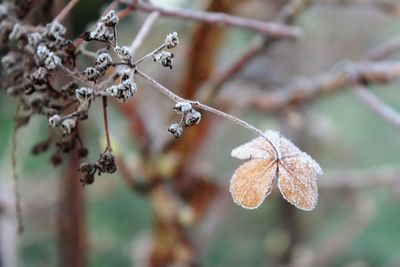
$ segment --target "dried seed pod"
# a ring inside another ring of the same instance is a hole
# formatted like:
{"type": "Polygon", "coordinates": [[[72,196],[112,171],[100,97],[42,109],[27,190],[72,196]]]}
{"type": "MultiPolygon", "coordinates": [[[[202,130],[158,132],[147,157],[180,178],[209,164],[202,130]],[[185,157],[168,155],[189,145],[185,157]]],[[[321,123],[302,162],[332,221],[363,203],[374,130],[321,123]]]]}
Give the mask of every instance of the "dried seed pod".
{"type": "Polygon", "coordinates": [[[174,48],[179,45],[179,43],[178,34],[176,32],[172,32],[166,36],[165,42],[164,42],[167,48],[170,49],[174,48]]]}
{"type": "Polygon", "coordinates": [[[51,52],[50,52],[46,58],[44,62],[45,66],[48,70],[53,70],[57,67],[61,65],[61,60],[55,53],[51,52]]]}
{"type": "Polygon", "coordinates": [[[200,122],[201,118],[201,113],[195,110],[196,109],[192,109],[186,114],[185,119],[185,123],[187,126],[191,126],[196,125],[200,122]]]}
{"type": "Polygon", "coordinates": [[[49,125],[51,125],[53,127],[57,127],[61,124],[62,118],[60,115],[56,114],[55,114],[51,116],[48,121],[49,125]]]}
{"type": "Polygon", "coordinates": [[[174,135],[175,138],[179,138],[183,133],[183,128],[180,124],[176,123],[173,124],[172,123],[168,129],[169,132],[174,135]]]}
{"type": "Polygon", "coordinates": [[[63,133],[66,135],[70,134],[76,126],[76,118],[70,118],[66,119],[61,122],[61,126],[63,130],[63,133]]]}
{"type": "Polygon", "coordinates": [[[126,46],[121,46],[123,47],[116,46],[114,50],[115,50],[115,52],[121,60],[125,61],[126,62],[131,62],[132,56],[132,52],[130,48],[126,46]]]}
{"type": "Polygon", "coordinates": [[[153,55],[153,59],[154,61],[158,61],[165,67],[170,67],[168,68],[172,69],[172,66],[174,54],[164,51],[162,51],[158,53],[153,55]]]}
{"type": "Polygon", "coordinates": [[[114,173],[117,169],[117,168],[115,160],[115,156],[110,151],[106,151],[100,155],[100,159],[97,161],[96,165],[98,169],[102,172],[107,173],[114,173]]]}
{"type": "Polygon", "coordinates": [[[94,98],[94,90],[91,88],[81,87],[83,88],[76,89],[75,94],[76,98],[81,102],[85,102],[89,100],[94,98]]]}
{"type": "Polygon", "coordinates": [[[107,70],[112,64],[112,59],[108,52],[104,50],[100,50],[97,54],[96,59],[96,64],[95,62],[96,68],[99,72],[103,72],[107,70]]]}
{"type": "Polygon", "coordinates": [[[100,72],[96,69],[92,67],[90,67],[86,68],[82,73],[84,77],[85,76],[89,81],[93,81],[97,80],[100,75],[100,72]]]}
{"type": "Polygon", "coordinates": [[[101,20],[106,26],[110,27],[114,27],[119,21],[119,19],[114,10],[110,10],[106,15],[101,18],[101,20]]]}
{"type": "Polygon", "coordinates": [[[175,106],[174,105],[174,110],[179,114],[185,114],[191,110],[192,109],[192,105],[188,102],[177,102],[175,106]]]}
{"type": "Polygon", "coordinates": [[[60,37],[64,36],[66,32],[66,28],[58,22],[57,21],[53,21],[53,22],[46,25],[46,27],[47,35],[48,35],[54,38],[60,37]]]}

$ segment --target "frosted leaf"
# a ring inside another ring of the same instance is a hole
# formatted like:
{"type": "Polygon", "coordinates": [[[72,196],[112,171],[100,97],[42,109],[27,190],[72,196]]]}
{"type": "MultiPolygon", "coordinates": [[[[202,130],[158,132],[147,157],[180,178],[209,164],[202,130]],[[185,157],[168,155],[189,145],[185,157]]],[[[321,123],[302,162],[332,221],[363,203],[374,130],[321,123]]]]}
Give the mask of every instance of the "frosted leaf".
{"type": "Polygon", "coordinates": [[[235,172],[231,180],[231,192],[234,202],[246,208],[256,208],[263,200],[268,195],[270,191],[265,189],[266,179],[270,185],[276,176],[275,170],[278,174],[278,182],[279,188],[284,198],[293,205],[300,209],[308,211],[313,209],[316,205],[318,196],[317,187],[317,176],[323,173],[320,165],[306,153],[302,151],[290,141],[275,131],[267,131],[264,135],[234,149],[231,153],[232,156],[241,159],[251,159],[240,166],[235,172]],[[266,192],[262,199],[260,189],[266,192]]]}
{"type": "Polygon", "coordinates": [[[242,164],[234,173],[230,182],[230,191],[235,203],[247,209],[253,209],[257,208],[270,193],[272,189],[272,184],[276,174],[276,165],[272,160],[257,159],[253,159],[242,164]]]}
{"type": "Polygon", "coordinates": [[[263,137],[259,137],[255,139],[232,150],[231,155],[233,157],[240,159],[248,159],[252,158],[259,159],[274,159],[275,157],[275,152],[273,148],[269,142],[263,137]]]}
{"type": "Polygon", "coordinates": [[[278,186],[283,196],[287,201],[295,206],[300,209],[308,211],[314,209],[317,203],[318,194],[317,185],[317,178],[315,170],[313,168],[307,161],[291,158],[291,159],[282,164],[280,164],[278,174],[278,186]]]}

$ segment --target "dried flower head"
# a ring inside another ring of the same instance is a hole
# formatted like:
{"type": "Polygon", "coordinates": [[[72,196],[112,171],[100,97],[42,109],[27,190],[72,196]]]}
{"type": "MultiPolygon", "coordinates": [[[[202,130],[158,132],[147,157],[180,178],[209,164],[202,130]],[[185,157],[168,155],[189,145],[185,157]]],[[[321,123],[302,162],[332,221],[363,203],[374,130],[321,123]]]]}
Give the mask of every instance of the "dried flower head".
{"type": "Polygon", "coordinates": [[[193,126],[198,124],[200,122],[201,118],[201,113],[195,110],[196,109],[192,109],[186,114],[185,119],[185,125],[189,126],[193,126]]]}
{"type": "Polygon", "coordinates": [[[185,114],[191,110],[192,109],[192,105],[188,102],[177,102],[175,106],[174,105],[174,110],[179,114],[185,114]]]}
{"type": "Polygon", "coordinates": [[[179,45],[179,43],[178,34],[176,32],[172,32],[166,36],[165,42],[164,42],[167,48],[170,49],[174,48],[179,45]]]}
{"type": "Polygon", "coordinates": [[[303,152],[287,139],[274,131],[267,131],[264,135],[238,147],[232,151],[231,155],[236,158],[249,160],[241,165],[232,176],[230,184],[230,191],[235,203],[245,208],[252,209],[257,208],[271,192],[274,179],[278,178],[278,186],[284,198],[290,203],[300,209],[308,211],[314,209],[317,203],[318,194],[317,187],[317,175],[322,173],[320,166],[307,154],[303,152]]]}
{"type": "Polygon", "coordinates": [[[61,126],[63,130],[63,133],[66,135],[70,134],[72,131],[76,126],[76,118],[69,118],[67,119],[66,119],[61,122],[61,126]]]}
{"type": "Polygon", "coordinates": [[[91,67],[87,67],[82,73],[84,77],[85,76],[89,81],[94,81],[99,78],[100,74],[100,72],[95,68],[91,67]]]}
{"type": "Polygon", "coordinates": [[[120,59],[126,62],[131,62],[132,56],[132,52],[130,48],[126,46],[121,46],[123,47],[116,46],[114,50],[120,59]]]}
{"type": "Polygon", "coordinates": [[[183,133],[183,128],[180,124],[176,123],[173,124],[172,123],[168,129],[169,132],[173,135],[174,135],[175,138],[179,138],[183,133]]]}
{"type": "Polygon", "coordinates": [[[168,68],[172,69],[172,66],[174,54],[169,52],[163,51],[162,51],[158,53],[153,55],[153,59],[154,61],[158,61],[165,67],[170,67],[168,68]]]}
{"type": "Polygon", "coordinates": [[[61,124],[62,118],[60,115],[56,114],[52,116],[51,116],[48,121],[49,122],[49,126],[50,125],[53,127],[57,127],[61,124]]]}
{"type": "Polygon", "coordinates": [[[101,20],[106,26],[110,27],[114,27],[119,21],[119,19],[114,10],[110,10],[106,15],[101,18],[101,20]]]}
{"type": "Polygon", "coordinates": [[[91,88],[81,87],[83,88],[76,89],[75,94],[77,99],[81,102],[85,102],[91,99],[94,99],[94,90],[91,88]]]}

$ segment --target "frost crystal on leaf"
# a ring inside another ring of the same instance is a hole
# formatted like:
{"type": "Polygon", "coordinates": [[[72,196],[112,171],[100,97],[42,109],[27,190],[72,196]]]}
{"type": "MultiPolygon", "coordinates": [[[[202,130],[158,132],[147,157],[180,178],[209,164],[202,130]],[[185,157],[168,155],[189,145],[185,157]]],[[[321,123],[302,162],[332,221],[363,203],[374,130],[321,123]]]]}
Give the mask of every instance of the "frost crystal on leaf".
{"type": "Polygon", "coordinates": [[[230,185],[230,189],[234,202],[243,207],[250,209],[257,208],[268,195],[271,192],[274,178],[278,178],[278,186],[284,198],[290,203],[300,209],[308,211],[314,209],[317,203],[318,194],[317,185],[317,175],[322,175],[322,170],[317,162],[312,159],[307,153],[303,152],[290,141],[275,131],[267,131],[264,135],[238,147],[232,151],[231,156],[241,159],[250,159],[236,170],[231,179],[230,185]]]}

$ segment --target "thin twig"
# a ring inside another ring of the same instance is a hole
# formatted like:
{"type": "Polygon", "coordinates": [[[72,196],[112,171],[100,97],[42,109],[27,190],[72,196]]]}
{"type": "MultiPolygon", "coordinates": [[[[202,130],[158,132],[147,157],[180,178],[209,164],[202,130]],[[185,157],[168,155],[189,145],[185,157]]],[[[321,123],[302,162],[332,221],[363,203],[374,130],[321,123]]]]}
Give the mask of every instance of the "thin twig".
{"type": "Polygon", "coordinates": [[[138,34],[137,34],[135,38],[132,42],[130,48],[131,48],[132,58],[133,59],[135,52],[136,51],[138,47],[140,47],[144,40],[146,36],[147,36],[155,22],[158,18],[160,16],[159,12],[155,11],[151,13],[150,13],[140,30],[138,34]]]}
{"type": "Polygon", "coordinates": [[[400,113],[395,110],[382,101],[372,93],[363,86],[359,85],[357,85],[354,89],[355,94],[369,107],[376,113],[382,117],[385,120],[394,126],[398,128],[400,128],[400,113]]]}
{"type": "MultiPolygon", "coordinates": [[[[14,192],[15,205],[17,224],[18,233],[22,233],[24,228],[23,225],[22,219],[21,198],[19,188],[19,177],[17,171],[17,141],[18,127],[18,123],[15,124],[13,135],[12,138],[12,148],[11,157],[12,173],[14,192]]],[[[21,105],[20,101],[17,101],[16,120],[18,120],[18,116],[20,111],[21,105]]]]}
{"type": "Polygon", "coordinates": [[[369,52],[367,58],[368,60],[379,61],[389,57],[396,53],[400,53],[400,39],[396,39],[381,45],[369,52]]]}
{"type": "Polygon", "coordinates": [[[271,145],[274,149],[278,155],[277,149],[273,143],[269,139],[269,138],[264,135],[263,131],[252,125],[234,116],[201,103],[197,101],[189,100],[183,98],[177,95],[153,79],[142,72],[136,69],[134,72],[143,78],[161,92],[172,100],[176,102],[187,102],[191,104],[194,108],[198,108],[212,113],[214,114],[230,120],[235,123],[251,131],[260,136],[265,138],[271,145]]]}
{"type": "Polygon", "coordinates": [[[54,18],[53,22],[61,22],[69,13],[72,9],[79,1],[80,0],[71,0],[58,15],[54,18]]]}
{"type": "Polygon", "coordinates": [[[112,151],[111,141],[110,138],[108,120],[108,114],[107,110],[108,106],[108,101],[107,96],[103,96],[102,98],[103,110],[104,126],[106,137],[106,142],[107,142],[105,151],[112,151]]]}
{"type": "Polygon", "coordinates": [[[296,27],[292,27],[276,23],[269,23],[257,20],[243,18],[215,12],[206,12],[204,11],[164,7],[158,6],[142,1],[120,0],[120,2],[132,7],[133,8],[145,12],[151,12],[158,11],[162,16],[175,17],[182,19],[187,19],[220,25],[222,26],[239,27],[255,31],[268,36],[276,36],[282,38],[298,38],[301,34],[301,30],[296,27]]]}
{"type": "Polygon", "coordinates": [[[166,46],[167,45],[163,44],[151,52],[139,59],[134,62],[133,65],[134,67],[146,60],[150,58],[154,55],[156,54],[166,47],[166,46]]]}

